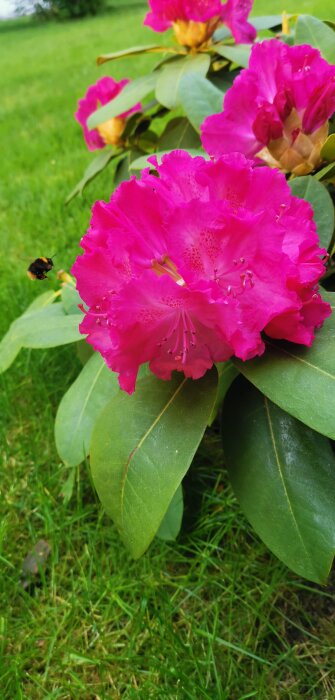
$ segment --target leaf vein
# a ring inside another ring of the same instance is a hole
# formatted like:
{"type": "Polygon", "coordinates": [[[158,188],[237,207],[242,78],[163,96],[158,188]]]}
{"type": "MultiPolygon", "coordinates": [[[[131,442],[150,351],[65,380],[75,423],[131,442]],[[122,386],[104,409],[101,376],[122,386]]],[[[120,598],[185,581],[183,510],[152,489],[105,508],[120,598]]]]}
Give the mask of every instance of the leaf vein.
{"type": "Polygon", "coordinates": [[[268,400],[264,395],[264,403],[268,422],[271,439],[280,477],[287,502],[289,511],[295,528],[299,539],[306,554],[313,567],[313,562],[311,558],[310,554],[307,549],[302,536],[292,507],[287,488],[285,481],[282,467],[280,461],[278,452],[272,423],[268,404],[268,400]]]}
{"type": "MultiPolygon", "coordinates": [[[[299,362],[303,363],[310,367],[315,371],[321,373],[335,381],[335,376],[327,371],[322,369],[316,365],[314,365],[306,360],[293,353],[291,353],[287,350],[281,347],[279,352],[282,352],[293,358],[299,362]]],[[[278,346],[275,345],[268,341],[267,340],[267,344],[274,348],[278,350],[278,346]]]]}
{"type": "Polygon", "coordinates": [[[156,426],[168,409],[186,383],[187,378],[184,379],[174,392],[167,403],[164,406],[158,415],[139,441],[137,445],[133,449],[130,453],[127,461],[125,466],[124,473],[121,484],[120,497],[120,511],[122,523],[123,523],[125,489],[127,481],[127,477],[129,470],[130,465],[133,458],[136,453],[141,447],[152,431],[156,426]]]}

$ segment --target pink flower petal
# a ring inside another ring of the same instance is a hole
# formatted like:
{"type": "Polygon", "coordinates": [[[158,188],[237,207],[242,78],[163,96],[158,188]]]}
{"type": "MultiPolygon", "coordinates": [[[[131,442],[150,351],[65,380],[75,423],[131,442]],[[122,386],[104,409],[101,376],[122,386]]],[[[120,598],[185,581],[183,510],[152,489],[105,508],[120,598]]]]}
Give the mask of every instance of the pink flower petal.
{"type": "MultiPolygon", "coordinates": [[[[263,147],[273,148],[273,144],[285,134],[282,153],[294,145],[298,133],[309,135],[324,125],[332,115],[335,109],[335,66],[330,66],[321,56],[319,51],[309,46],[290,46],[276,39],[272,39],[255,44],[252,49],[248,68],[242,71],[225,95],[223,111],[206,118],[201,126],[201,137],[204,148],[212,156],[217,157],[224,154],[238,151],[258,162],[262,155],[257,156],[263,147]]],[[[292,169],[297,166],[296,157],[288,156],[288,162],[284,159],[282,167],[273,155],[274,164],[286,171],[291,169],[286,165],[291,162],[292,169]]],[[[310,165],[304,150],[301,155],[301,163],[306,157],[306,172],[312,170],[318,156],[310,165]]],[[[310,148],[312,153],[314,145],[311,141],[310,148]]]]}
{"type": "MultiPolygon", "coordinates": [[[[84,136],[88,149],[92,151],[98,149],[105,148],[105,143],[97,129],[89,129],[87,125],[87,121],[90,115],[97,110],[99,106],[103,106],[113,100],[123,89],[129,83],[129,79],[124,79],[118,82],[110,77],[103,77],[94,84],[89,87],[84,97],[78,101],[78,108],[75,114],[76,119],[82,127],[84,136]]],[[[141,110],[141,105],[137,104],[129,110],[117,116],[125,118],[134,112],[141,110]]]]}
{"type": "Polygon", "coordinates": [[[80,328],[94,348],[102,354],[111,369],[119,373],[120,386],[130,393],[134,390],[139,367],[148,361],[151,369],[160,379],[169,379],[173,370],[183,372],[186,377],[199,378],[215,363],[235,355],[245,361],[264,352],[263,330],[270,336],[310,345],[316,329],[329,314],[329,306],[322,301],[317,290],[317,284],[324,271],[324,251],[319,246],[312,210],[309,204],[292,196],[284,175],[266,168],[255,168],[240,153],[222,157],[213,162],[178,151],[165,156],[161,165],[156,164],[157,177],[145,170],[140,180],[132,179],[119,187],[108,203],[95,203],[89,232],[82,240],[84,254],[78,257],[73,268],[81,298],[89,307],[80,328]]]}

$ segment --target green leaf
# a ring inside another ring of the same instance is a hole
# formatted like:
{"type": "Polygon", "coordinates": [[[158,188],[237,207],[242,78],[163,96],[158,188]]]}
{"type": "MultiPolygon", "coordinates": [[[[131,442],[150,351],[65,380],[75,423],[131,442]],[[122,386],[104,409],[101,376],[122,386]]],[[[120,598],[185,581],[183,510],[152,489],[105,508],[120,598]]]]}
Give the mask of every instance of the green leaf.
{"type": "Polygon", "coordinates": [[[60,291],[49,290],[37,296],[27,308],[23,314],[23,315],[27,315],[33,311],[44,308],[48,306],[52,303],[60,296],[60,291]]]}
{"type": "Polygon", "coordinates": [[[315,179],[324,181],[333,180],[335,177],[335,163],[331,163],[326,166],[317,172],[314,176],[315,179]]]}
{"type": "Polygon", "coordinates": [[[15,360],[21,348],[19,341],[13,339],[11,329],[5,334],[0,343],[0,373],[5,372],[11,365],[15,360]]]}
{"type": "Polygon", "coordinates": [[[169,121],[158,142],[158,151],[168,151],[178,149],[186,149],[188,150],[201,148],[201,142],[199,136],[194,129],[186,117],[178,117],[169,121]]]}
{"type": "Polygon", "coordinates": [[[225,58],[238,65],[244,67],[248,67],[251,50],[251,45],[247,44],[240,44],[238,45],[221,45],[215,46],[216,52],[225,58]]]}
{"type": "Polygon", "coordinates": [[[21,347],[36,348],[44,348],[60,346],[80,340],[83,337],[78,328],[81,318],[79,315],[65,315],[63,310],[61,304],[56,304],[48,309],[43,309],[22,317],[13,323],[12,330],[12,338],[14,342],[18,342],[21,347]]]}
{"type": "Polygon", "coordinates": [[[332,200],[326,188],[313,177],[309,176],[298,177],[288,182],[293,195],[303,199],[310,203],[314,211],[314,217],[321,245],[328,249],[334,229],[334,208],[332,200]]]}
{"type": "Polygon", "coordinates": [[[156,534],[157,538],[167,541],[175,540],[180,532],[183,514],[183,493],[182,486],[180,483],[171,501],[167,511],[156,534]]]}
{"type": "Polygon", "coordinates": [[[94,350],[92,346],[85,340],[81,340],[76,343],[76,352],[79,359],[82,365],[84,366],[94,353],[94,350]]]}
{"type": "Polygon", "coordinates": [[[323,57],[330,63],[335,63],[335,35],[333,30],[326,24],[315,17],[307,15],[300,15],[296,27],[295,44],[308,44],[320,50],[323,57]]]}
{"type": "Polygon", "coordinates": [[[79,332],[78,327],[80,319],[78,315],[65,316],[61,304],[55,304],[48,308],[44,308],[22,316],[13,323],[8,332],[1,341],[0,348],[0,372],[4,372],[15,359],[20,349],[24,347],[31,348],[45,348],[59,346],[77,341],[83,337],[79,332]]]}
{"type": "Polygon", "coordinates": [[[78,308],[82,301],[80,297],[78,292],[73,284],[65,283],[62,288],[61,292],[62,302],[63,308],[66,314],[82,314],[82,311],[78,308]]]}
{"type": "Polygon", "coordinates": [[[200,133],[200,126],[206,117],[214,113],[222,112],[223,106],[223,93],[208,80],[203,76],[196,73],[188,73],[181,78],[179,89],[179,101],[183,108],[189,120],[195,129],[200,133]]]}
{"type": "Polygon", "coordinates": [[[105,509],[115,522],[123,541],[135,558],[139,557],[147,548],[155,535],[176,491],[189,467],[206,427],[216,397],[217,371],[213,370],[197,381],[186,379],[176,372],[171,381],[161,381],[153,375],[139,381],[135,393],[131,396],[121,392],[109,403],[100,416],[94,429],[91,444],[91,461],[92,477],[100,499],[105,509]]]}
{"type": "Polygon", "coordinates": [[[202,75],[206,75],[210,65],[210,56],[207,54],[196,54],[198,55],[188,57],[171,62],[162,67],[159,73],[156,88],[156,98],[161,104],[172,110],[180,104],[179,94],[179,90],[181,79],[186,73],[195,72],[202,75]]]}
{"type": "MultiPolygon", "coordinates": [[[[114,182],[114,186],[116,187],[122,182],[129,179],[131,175],[130,169],[132,168],[132,164],[141,158],[145,158],[150,156],[144,156],[142,150],[134,149],[127,152],[124,158],[119,162],[115,173],[114,182]]],[[[148,165],[146,162],[146,167],[148,165]]]]}
{"type": "Polygon", "coordinates": [[[97,156],[94,159],[89,165],[85,171],[83,176],[79,183],[75,187],[65,201],[67,205],[73,198],[79,194],[81,195],[83,191],[87,184],[97,176],[108,164],[111,160],[119,155],[109,148],[106,148],[97,156]]]}
{"type": "Polygon", "coordinates": [[[232,37],[231,31],[229,30],[227,26],[223,25],[222,25],[217,29],[216,29],[212,38],[213,42],[211,46],[215,47],[216,42],[220,42],[232,37]]]}
{"type": "Polygon", "coordinates": [[[325,583],[332,563],[335,547],[335,459],[329,441],[290,416],[272,403],[244,380],[235,383],[227,396],[222,417],[222,429],[225,457],[231,481],[236,495],[247,517],[258,534],[272,552],[297,574],[318,583],[325,583]]]}
{"type": "Polygon", "coordinates": [[[91,114],[87,123],[89,128],[92,129],[96,127],[100,124],[127,111],[154,89],[158,77],[158,73],[151,73],[132,81],[125,86],[121,93],[111,101],[91,114]]]}
{"type": "Polygon", "coordinates": [[[148,45],[144,46],[138,46],[123,50],[111,53],[98,56],[97,61],[97,65],[101,65],[106,62],[121,58],[148,53],[163,53],[184,54],[185,52],[173,47],[156,45],[148,45]]]}
{"type": "Polygon", "coordinates": [[[6,371],[16,358],[22,347],[37,347],[26,344],[28,339],[35,331],[36,319],[40,319],[39,333],[43,332],[43,324],[50,325],[50,318],[52,324],[54,318],[58,319],[65,316],[61,304],[56,304],[52,305],[54,300],[59,296],[59,292],[48,291],[35,298],[23,314],[12,323],[8,331],[2,339],[0,343],[0,373],[6,371]]]}
{"type": "MultiPolygon", "coordinates": [[[[149,158],[155,155],[157,159],[159,164],[160,164],[162,157],[167,154],[172,152],[170,151],[160,151],[154,154],[148,154],[137,159],[131,163],[130,170],[141,170],[151,165],[148,161],[148,157],[149,158]]],[[[197,149],[185,149],[190,155],[194,157],[199,156],[209,159],[209,156],[203,152],[197,149]]]]}
{"type": "Polygon", "coordinates": [[[322,159],[332,163],[335,161],[335,135],[334,133],[329,135],[326,141],[323,146],[320,154],[322,159]]]}
{"type": "Polygon", "coordinates": [[[215,419],[222,404],[226,394],[232,383],[239,373],[231,361],[227,361],[220,363],[216,363],[216,366],[218,374],[218,378],[217,393],[215,403],[211,414],[208,421],[208,425],[211,426],[215,419]]]}
{"type": "Polygon", "coordinates": [[[55,440],[58,453],[65,464],[72,466],[79,464],[89,453],[92,432],[97,419],[101,411],[111,399],[119,390],[117,375],[108,368],[100,354],[96,353],[89,359],[73,384],[63,397],[57,412],[55,424],[55,440]]]}
{"type": "Polygon", "coordinates": [[[158,135],[152,130],[149,129],[141,134],[136,134],[133,136],[133,140],[138,146],[141,151],[150,153],[155,150],[157,145],[158,139],[158,135]]]}
{"type": "Polygon", "coordinates": [[[67,282],[62,285],[62,300],[63,308],[66,314],[80,314],[84,313],[79,309],[79,304],[83,303],[74,285],[67,282]]]}
{"type": "MultiPolygon", "coordinates": [[[[235,79],[239,74],[239,68],[233,70],[227,71],[219,71],[218,73],[214,72],[210,74],[208,78],[212,84],[220,90],[222,94],[222,103],[224,99],[224,94],[231,88],[233,83],[235,79]]],[[[222,111],[222,104],[221,109],[222,111]]]]}
{"type": "Polygon", "coordinates": [[[244,362],[234,359],[234,363],[238,370],[272,401],[289,413],[313,429],[335,440],[335,313],[335,294],[322,291],[322,296],[331,305],[333,313],[325,322],[322,328],[316,331],[316,336],[312,347],[308,348],[291,343],[277,342],[270,339],[266,341],[266,350],[263,356],[244,362]]]}
{"type": "MultiPolygon", "coordinates": [[[[250,23],[255,27],[257,31],[269,29],[283,25],[282,24],[282,15],[265,15],[267,16],[251,17],[249,19],[250,23]]],[[[290,15],[286,16],[289,20],[290,15]]]]}

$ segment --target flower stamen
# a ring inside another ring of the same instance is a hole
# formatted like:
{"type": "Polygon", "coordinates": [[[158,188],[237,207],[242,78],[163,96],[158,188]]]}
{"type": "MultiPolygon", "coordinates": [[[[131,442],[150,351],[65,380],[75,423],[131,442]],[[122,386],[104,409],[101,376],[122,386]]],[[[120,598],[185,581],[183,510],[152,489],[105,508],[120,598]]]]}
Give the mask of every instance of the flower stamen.
{"type": "Polygon", "coordinates": [[[177,284],[181,286],[185,286],[185,281],[178,272],[176,266],[168,255],[164,255],[160,261],[154,259],[151,263],[152,268],[159,277],[164,274],[168,274],[171,278],[177,284]]]}

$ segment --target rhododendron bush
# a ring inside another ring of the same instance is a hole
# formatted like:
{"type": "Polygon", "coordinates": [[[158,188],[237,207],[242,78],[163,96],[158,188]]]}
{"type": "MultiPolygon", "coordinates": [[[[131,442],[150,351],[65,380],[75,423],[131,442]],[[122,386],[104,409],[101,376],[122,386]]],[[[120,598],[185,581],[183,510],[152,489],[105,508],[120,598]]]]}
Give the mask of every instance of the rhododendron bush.
{"type": "Polygon", "coordinates": [[[110,192],[93,205],[91,220],[70,273],[59,272],[49,286],[11,326],[0,347],[0,370],[7,369],[22,347],[38,348],[76,343],[84,367],[62,399],[56,416],[55,435],[59,455],[70,470],[89,457],[93,482],[104,507],[134,558],[144,553],[155,536],[172,541],[180,532],[183,510],[182,481],[207,430],[222,431],[224,460],[235,494],[252,526],[270,549],[295,572],[317,582],[325,582],[335,554],[335,319],[334,212],[335,156],[335,25],[307,16],[249,17],[252,3],[247,0],[164,0],[150,0],[144,23],[156,33],[171,32],[164,42],[99,56],[98,64],[144,53],[162,54],[150,73],[134,80],[100,77],[80,99],[75,116],[83,132],[83,145],[96,154],[67,202],[80,193],[105,167],[110,169],[110,192]]]}

